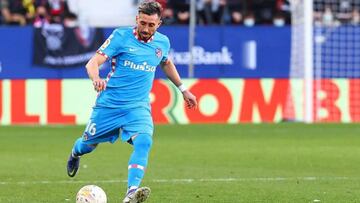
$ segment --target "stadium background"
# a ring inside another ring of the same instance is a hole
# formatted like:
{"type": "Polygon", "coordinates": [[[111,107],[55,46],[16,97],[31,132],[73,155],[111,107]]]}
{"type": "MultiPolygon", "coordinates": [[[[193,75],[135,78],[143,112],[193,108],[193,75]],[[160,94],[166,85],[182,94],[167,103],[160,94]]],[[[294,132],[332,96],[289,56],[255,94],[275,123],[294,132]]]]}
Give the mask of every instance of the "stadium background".
{"type": "MultiPolygon", "coordinates": [[[[261,1],[242,1],[240,8],[244,13],[239,23],[230,22],[201,21],[195,32],[194,63],[194,78],[188,78],[188,66],[190,59],[188,43],[188,27],[178,20],[172,24],[163,26],[160,31],[169,36],[172,43],[171,57],[174,61],[184,82],[198,95],[200,109],[196,112],[187,111],[183,106],[180,94],[165,80],[161,71],[157,71],[155,85],[151,96],[155,123],[206,123],[277,122],[285,120],[303,120],[304,104],[303,96],[294,100],[293,96],[303,94],[304,88],[301,80],[290,77],[291,31],[288,18],[289,12],[288,1],[268,1],[266,5],[261,1]],[[246,21],[251,13],[258,14],[253,18],[257,24],[247,26],[246,21]],[[279,18],[283,20],[283,24],[276,23],[279,18]]],[[[127,20],[130,14],[134,17],[136,9],[136,2],[122,1],[103,4],[93,0],[92,4],[82,2],[76,4],[73,9],[79,16],[74,20],[77,26],[69,25],[69,15],[64,10],[63,25],[57,21],[58,14],[54,15],[49,21],[23,27],[9,26],[0,27],[0,36],[2,40],[0,64],[0,124],[86,124],[95,95],[88,87],[87,77],[83,67],[94,51],[111,32],[113,28],[92,28],[96,26],[104,26],[117,24],[121,26],[132,24],[132,20],[127,20]],[[109,5],[127,6],[130,13],[117,14],[121,20],[106,21],[112,13],[116,13],[116,9],[110,9],[109,5]],[[90,12],[94,7],[105,7],[106,12],[90,12]],[[77,94],[82,96],[81,102],[73,102],[77,94]],[[54,48],[57,43],[60,47],[54,48]]],[[[335,75],[322,80],[324,84],[321,90],[327,97],[319,99],[320,106],[314,116],[317,122],[359,122],[358,110],[359,102],[355,93],[358,82],[356,78],[339,78],[335,75]]],[[[110,62],[100,70],[103,77],[110,71],[110,62]]],[[[231,10],[231,3],[228,4],[231,13],[237,10],[231,10]]],[[[75,4],[69,0],[68,5],[75,4]]]]}
{"type": "MultiPolygon", "coordinates": [[[[304,98],[303,79],[291,76],[291,25],[289,21],[289,2],[284,0],[246,0],[240,11],[242,15],[239,22],[198,22],[195,43],[195,77],[189,78],[188,27],[186,22],[168,21],[159,31],[168,35],[172,43],[171,54],[185,83],[196,95],[199,101],[199,111],[188,111],[184,107],[180,93],[158,69],[151,96],[154,120],[156,124],[153,149],[144,183],[154,191],[148,202],[245,202],[326,202],[343,203],[356,202],[360,199],[359,170],[360,142],[359,135],[360,105],[357,72],[350,77],[328,76],[323,80],[319,114],[315,121],[320,123],[311,125],[295,122],[280,122],[303,120],[304,98]],[[257,20],[253,24],[248,19],[253,17],[257,20]],[[189,124],[185,125],[165,125],[161,124],[189,124]]],[[[50,7],[51,15],[48,22],[40,21],[28,22],[23,26],[16,25],[24,22],[5,22],[4,17],[0,29],[0,203],[74,202],[76,193],[84,184],[97,184],[105,190],[110,202],[120,202],[126,188],[127,160],[132,148],[119,142],[112,145],[105,143],[92,154],[82,158],[80,173],[73,179],[67,178],[65,166],[69,151],[75,139],[81,135],[96,97],[83,65],[78,64],[85,61],[111,32],[114,27],[130,25],[134,22],[137,1],[129,0],[92,0],[78,1],[67,0],[69,4],[77,2],[74,12],[78,15],[77,19],[70,15],[63,19],[66,26],[58,26],[59,11],[50,7]]],[[[109,63],[101,68],[101,75],[105,77],[110,68],[109,63]]],[[[3,10],[5,0],[1,0],[3,10]]]]}

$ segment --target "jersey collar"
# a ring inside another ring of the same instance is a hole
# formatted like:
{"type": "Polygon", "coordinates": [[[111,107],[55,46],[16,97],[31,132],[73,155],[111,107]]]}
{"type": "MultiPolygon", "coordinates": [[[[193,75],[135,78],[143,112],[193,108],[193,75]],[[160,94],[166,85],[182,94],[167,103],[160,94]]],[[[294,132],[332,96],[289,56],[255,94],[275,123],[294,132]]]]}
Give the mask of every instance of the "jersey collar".
{"type": "Polygon", "coordinates": [[[152,41],[153,41],[154,37],[154,35],[150,36],[152,37],[147,40],[146,41],[139,38],[138,33],[136,31],[136,27],[134,27],[133,30],[133,34],[135,38],[139,41],[143,43],[148,43],[152,41]]]}

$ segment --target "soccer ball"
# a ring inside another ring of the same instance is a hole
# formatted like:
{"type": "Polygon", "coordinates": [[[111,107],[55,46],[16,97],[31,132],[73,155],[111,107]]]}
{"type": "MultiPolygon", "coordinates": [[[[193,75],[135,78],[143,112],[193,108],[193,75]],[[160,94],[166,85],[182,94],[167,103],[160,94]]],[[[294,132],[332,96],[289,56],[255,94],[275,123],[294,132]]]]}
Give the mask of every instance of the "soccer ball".
{"type": "Polygon", "coordinates": [[[98,186],[94,185],[86,185],[79,190],[76,196],[76,203],[106,203],[107,201],[106,193],[105,193],[103,189],[98,186]]]}

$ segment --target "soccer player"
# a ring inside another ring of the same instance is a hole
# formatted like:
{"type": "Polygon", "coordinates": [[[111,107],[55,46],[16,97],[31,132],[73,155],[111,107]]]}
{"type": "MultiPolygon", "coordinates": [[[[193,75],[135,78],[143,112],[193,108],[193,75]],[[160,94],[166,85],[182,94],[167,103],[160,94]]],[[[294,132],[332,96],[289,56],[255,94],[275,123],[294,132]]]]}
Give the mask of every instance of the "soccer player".
{"type": "Polygon", "coordinates": [[[140,187],[148,161],[149,152],[152,144],[153,124],[151,114],[149,96],[153,81],[156,68],[159,64],[166,75],[178,88],[182,92],[187,108],[194,109],[198,108],[196,98],[182,83],[178,73],[172,61],[168,58],[168,54],[170,47],[169,39],[164,35],[156,31],[161,24],[161,8],[160,4],[154,1],[145,1],[140,4],[136,18],[136,27],[132,28],[119,28],[115,30],[99,49],[95,55],[90,59],[86,66],[89,77],[92,81],[95,90],[99,92],[97,99],[87,126],[84,131],[82,137],[76,140],[67,163],[67,172],[70,177],[74,177],[79,167],[80,156],[92,152],[99,143],[106,142],[114,143],[119,137],[121,132],[121,141],[130,143],[133,147],[133,152],[130,157],[128,165],[128,189],[123,202],[126,203],[144,202],[150,194],[150,189],[147,187],[140,187]],[[99,77],[99,68],[106,60],[111,60],[112,68],[105,81],[99,77]]]}

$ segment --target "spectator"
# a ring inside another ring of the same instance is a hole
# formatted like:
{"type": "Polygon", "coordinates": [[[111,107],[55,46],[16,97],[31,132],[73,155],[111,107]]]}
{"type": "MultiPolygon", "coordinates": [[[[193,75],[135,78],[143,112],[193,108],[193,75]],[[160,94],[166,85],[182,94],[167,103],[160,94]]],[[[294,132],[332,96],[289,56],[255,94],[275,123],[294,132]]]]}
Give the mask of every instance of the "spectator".
{"type": "Polygon", "coordinates": [[[201,24],[212,24],[213,22],[212,5],[212,0],[198,0],[197,3],[197,10],[198,22],[201,24]]]}
{"type": "Polygon", "coordinates": [[[323,7],[319,5],[322,5],[322,2],[319,0],[314,0],[314,14],[313,12],[314,23],[319,26],[320,25],[322,24],[322,14],[324,11],[323,7]]]}
{"type": "Polygon", "coordinates": [[[280,12],[276,14],[273,19],[273,25],[277,27],[282,27],[284,26],[286,22],[284,21],[286,21],[285,16],[281,13],[280,12]]]}
{"type": "Polygon", "coordinates": [[[225,24],[229,22],[230,20],[229,12],[228,7],[227,0],[199,0],[197,3],[197,10],[198,22],[201,24],[225,24]]]}
{"type": "Polygon", "coordinates": [[[253,13],[254,11],[255,20],[257,23],[262,24],[272,24],[274,13],[276,6],[276,0],[252,0],[249,8],[250,8],[253,13]]]}
{"type": "Polygon", "coordinates": [[[247,14],[244,18],[244,25],[247,27],[253,27],[255,25],[256,21],[254,14],[250,12],[250,13],[247,14]]]}
{"type": "Polygon", "coordinates": [[[162,24],[164,25],[168,25],[175,24],[175,21],[174,12],[173,8],[168,5],[168,1],[166,0],[155,0],[159,3],[160,3],[163,9],[162,12],[162,24]]]}
{"type": "Polygon", "coordinates": [[[48,11],[50,15],[50,22],[53,23],[61,24],[63,19],[65,7],[65,0],[48,0],[47,5],[48,11]]]}
{"type": "Polygon", "coordinates": [[[171,8],[166,7],[162,12],[162,22],[164,25],[168,25],[175,24],[176,21],[174,15],[174,10],[171,8]]]}
{"type": "Polygon", "coordinates": [[[359,9],[355,8],[354,8],[352,12],[351,24],[354,25],[359,25],[360,23],[360,14],[359,9]]]}
{"type": "Polygon", "coordinates": [[[26,25],[27,21],[26,20],[26,10],[23,5],[22,2],[22,0],[1,0],[1,12],[3,19],[4,23],[10,25],[26,25]]]}
{"type": "Polygon", "coordinates": [[[180,24],[189,24],[190,17],[190,13],[187,11],[179,11],[177,14],[177,23],[180,24]]]}
{"type": "Polygon", "coordinates": [[[281,15],[283,19],[284,17],[285,24],[291,24],[291,13],[290,0],[277,0],[276,2],[276,6],[275,13],[281,15]]]}
{"type": "Polygon", "coordinates": [[[213,22],[217,24],[226,24],[230,22],[229,9],[227,0],[212,0],[212,10],[213,22]]]}
{"type": "Polygon", "coordinates": [[[243,15],[242,14],[245,8],[246,1],[232,0],[227,0],[227,2],[229,10],[230,19],[230,23],[235,24],[239,24],[241,23],[243,19],[243,15]]]}
{"type": "Polygon", "coordinates": [[[59,16],[63,14],[65,5],[65,0],[48,0],[49,11],[52,16],[59,16]]]}
{"type": "Polygon", "coordinates": [[[189,24],[190,16],[190,0],[168,0],[168,4],[172,9],[173,7],[175,19],[177,24],[189,24]]]}
{"type": "Polygon", "coordinates": [[[242,19],[243,17],[241,13],[242,12],[237,11],[233,11],[232,13],[231,11],[231,23],[234,24],[240,24],[242,23],[242,19]]]}
{"type": "Polygon", "coordinates": [[[69,27],[71,28],[76,27],[78,26],[77,15],[73,13],[69,12],[66,12],[64,18],[63,23],[65,27],[69,27]]]}
{"type": "Polygon", "coordinates": [[[33,25],[35,26],[33,27],[38,27],[36,28],[42,27],[46,24],[50,23],[48,14],[45,7],[43,6],[38,6],[36,9],[36,14],[33,25]]]}
{"type": "Polygon", "coordinates": [[[3,21],[2,9],[3,11],[2,7],[2,3],[0,0],[0,24],[1,26],[4,22],[3,21]]]}
{"type": "Polygon", "coordinates": [[[332,26],[334,23],[335,22],[334,15],[331,9],[330,5],[326,5],[328,6],[325,6],[324,13],[322,15],[322,24],[326,26],[332,26]]]}
{"type": "Polygon", "coordinates": [[[22,5],[25,10],[25,15],[27,22],[27,23],[31,23],[34,19],[36,11],[34,1],[32,0],[22,0],[22,5]]]}
{"type": "MultiPolygon", "coordinates": [[[[163,9],[167,8],[167,0],[155,0],[159,3],[160,3],[163,9]]],[[[139,3],[139,2],[138,1],[138,3],[139,3]]],[[[136,3],[136,5],[137,5],[137,4],[136,3]]]]}
{"type": "Polygon", "coordinates": [[[337,8],[337,13],[333,16],[337,17],[335,18],[340,21],[340,22],[345,24],[350,22],[352,17],[352,8],[351,1],[349,0],[343,0],[336,4],[337,8]]]}

